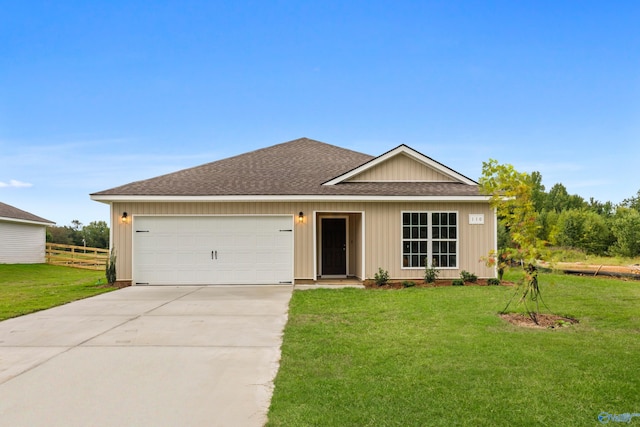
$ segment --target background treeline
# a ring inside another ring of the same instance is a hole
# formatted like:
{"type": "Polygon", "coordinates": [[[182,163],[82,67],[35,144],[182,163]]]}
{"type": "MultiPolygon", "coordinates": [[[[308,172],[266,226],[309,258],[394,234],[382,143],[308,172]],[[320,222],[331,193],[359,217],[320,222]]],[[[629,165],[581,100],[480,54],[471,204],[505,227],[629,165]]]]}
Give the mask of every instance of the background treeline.
{"type": "MultiPolygon", "coordinates": [[[[617,205],[607,202],[600,202],[592,198],[588,201],[577,195],[569,195],[563,184],[557,183],[547,192],[541,183],[542,177],[538,171],[531,174],[534,207],[538,214],[537,219],[539,227],[538,238],[553,246],[577,249],[589,254],[605,256],[635,257],[640,255],[640,192],[617,205]]],[[[499,244],[501,248],[511,247],[509,233],[503,227],[499,232],[499,244]]]]}
{"type": "Polygon", "coordinates": [[[108,249],[109,245],[109,228],[105,221],[95,221],[84,226],[79,220],[73,220],[70,226],[53,226],[47,227],[47,231],[46,238],[47,242],[53,243],[91,247],[108,249]]]}

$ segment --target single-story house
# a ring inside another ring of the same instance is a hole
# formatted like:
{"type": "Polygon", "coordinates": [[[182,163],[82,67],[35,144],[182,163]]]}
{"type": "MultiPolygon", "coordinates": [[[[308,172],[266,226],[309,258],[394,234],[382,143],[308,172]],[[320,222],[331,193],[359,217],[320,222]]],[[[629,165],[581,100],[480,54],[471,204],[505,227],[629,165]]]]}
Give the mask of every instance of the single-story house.
{"type": "Polygon", "coordinates": [[[46,227],[56,223],[4,203],[0,202],[0,264],[21,264],[44,263],[45,259],[46,235],[46,227]]]}
{"type": "Polygon", "coordinates": [[[376,157],[306,138],[302,138],[199,166],[91,194],[92,200],[110,204],[112,245],[116,252],[118,280],[131,281],[135,284],[250,284],[305,283],[338,278],[372,279],[379,268],[387,270],[391,279],[421,279],[426,266],[437,268],[441,278],[457,278],[464,269],[481,277],[495,277],[495,271],[479,260],[497,246],[497,225],[495,211],[490,207],[488,197],[480,193],[477,182],[405,145],[401,145],[376,157]]]}

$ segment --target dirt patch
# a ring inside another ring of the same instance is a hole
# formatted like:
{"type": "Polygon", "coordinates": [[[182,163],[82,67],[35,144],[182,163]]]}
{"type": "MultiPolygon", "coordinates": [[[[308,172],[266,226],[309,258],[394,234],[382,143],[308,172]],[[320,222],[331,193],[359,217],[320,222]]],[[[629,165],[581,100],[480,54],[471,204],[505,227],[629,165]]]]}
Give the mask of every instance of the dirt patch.
{"type": "Polygon", "coordinates": [[[540,264],[542,267],[551,268],[562,271],[569,274],[573,274],[585,276],[601,276],[626,279],[631,279],[640,280],[640,265],[637,264],[624,266],[608,265],[602,265],[588,264],[580,262],[559,262],[552,264],[541,262],[540,264]]]}
{"type": "Polygon", "coordinates": [[[537,314],[538,325],[526,314],[514,313],[506,313],[500,315],[501,318],[517,326],[542,329],[556,329],[570,326],[574,324],[579,323],[577,319],[551,314],[537,314]]]}

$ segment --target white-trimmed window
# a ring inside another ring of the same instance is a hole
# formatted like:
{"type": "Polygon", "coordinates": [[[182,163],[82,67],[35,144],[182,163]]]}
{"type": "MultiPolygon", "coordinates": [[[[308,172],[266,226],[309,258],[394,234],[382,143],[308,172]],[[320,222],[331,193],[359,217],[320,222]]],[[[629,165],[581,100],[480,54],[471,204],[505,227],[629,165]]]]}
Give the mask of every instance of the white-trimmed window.
{"type": "Polygon", "coordinates": [[[441,268],[458,268],[458,212],[433,212],[426,211],[422,212],[402,212],[402,268],[425,269],[425,259],[429,263],[428,267],[441,268]]]}

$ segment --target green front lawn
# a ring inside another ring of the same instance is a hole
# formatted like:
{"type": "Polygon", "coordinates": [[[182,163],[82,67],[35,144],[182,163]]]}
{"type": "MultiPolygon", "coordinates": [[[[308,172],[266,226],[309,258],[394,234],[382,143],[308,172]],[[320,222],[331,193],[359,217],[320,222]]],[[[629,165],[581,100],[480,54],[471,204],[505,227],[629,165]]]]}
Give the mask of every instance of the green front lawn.
{"type": "MultiPolygon", "coordinates": [[[[545,274],[539,277],[543,296],[553,312],[578,318],[579,324],[555,330],[534,330],[513,326],[497,316],[515,290],[511,287],[463,287],[413,288],[401,290],[359,290],[355,289],[296,291],[292,297],[282,350],[282,358],[269,413],[269,426],[530,426],[596,426],[600,412],[615,414],[640,413],[640,282],[545,274]]],[[[639,416],[630,422],[640,426],[639,416]]]]}
{"type": "Polygon", "coordinates": [[[16,265],[0,264],[0,320],[18,316],[37,311],[113,290],[115,288],[105,287],[105,272],[99,271],[85,270],[45,264],[30,264],[16,265]]]}

